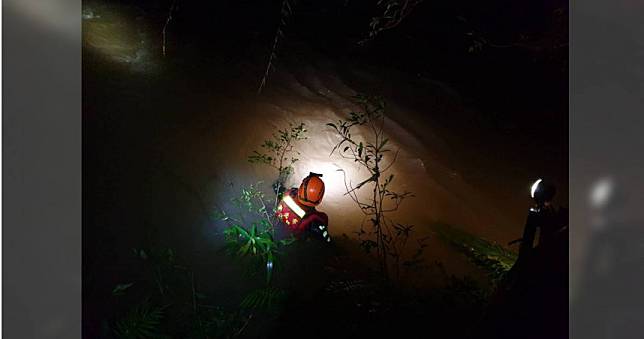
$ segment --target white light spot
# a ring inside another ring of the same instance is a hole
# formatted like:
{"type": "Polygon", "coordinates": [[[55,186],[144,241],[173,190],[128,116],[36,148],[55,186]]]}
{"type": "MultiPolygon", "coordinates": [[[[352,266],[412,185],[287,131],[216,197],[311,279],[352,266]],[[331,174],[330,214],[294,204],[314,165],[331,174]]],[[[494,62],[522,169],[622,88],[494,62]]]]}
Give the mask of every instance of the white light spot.
{"type": "Polygon", "coordinates": [[[328,234],[327,231],[324,231],[323,233],[323,237],[325,237],[326,238],[328,234]]]}
{"type": "Polygon", "coordinates": [[[598,208],[605,206],[612,197],[614,189],[614,183],[612,178],[602,178],[597,181],[592,185],[589,198],[592,206],[598,208]]]}
{"type": "Polygon", "coordinates": [[[534,198],[535,193],[539,185],[542,181],[542,179],[538,179],[532,184],[531,189],[531,197],[534,198]]]}

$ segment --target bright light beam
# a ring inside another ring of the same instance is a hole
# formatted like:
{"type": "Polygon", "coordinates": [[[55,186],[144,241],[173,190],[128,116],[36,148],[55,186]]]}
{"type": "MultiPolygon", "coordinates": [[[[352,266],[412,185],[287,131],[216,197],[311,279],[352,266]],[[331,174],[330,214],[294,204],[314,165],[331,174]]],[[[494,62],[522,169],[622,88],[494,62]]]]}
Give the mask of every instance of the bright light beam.
{"type": "Polygon", "coordinates": [[[533,198],[535,197],[535,193],[539,185],[542,181],[542,179],[540,178],[533,183],[531,187],[531,197],[533,198]]]}

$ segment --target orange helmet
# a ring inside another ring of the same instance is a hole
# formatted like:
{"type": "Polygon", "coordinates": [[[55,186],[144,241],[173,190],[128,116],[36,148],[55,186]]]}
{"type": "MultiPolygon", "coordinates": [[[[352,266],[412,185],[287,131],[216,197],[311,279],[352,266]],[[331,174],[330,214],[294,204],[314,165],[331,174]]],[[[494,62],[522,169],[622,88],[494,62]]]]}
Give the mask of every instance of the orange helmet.
{"type": "Polygon", "coordinates": [[[325,185],[321,178],[323,175],[311,172],[306,178],[304,178],[298,190],[298,199],[301,204],[312,207],[318,205],[322,200],[325,190],[325,185]]]}

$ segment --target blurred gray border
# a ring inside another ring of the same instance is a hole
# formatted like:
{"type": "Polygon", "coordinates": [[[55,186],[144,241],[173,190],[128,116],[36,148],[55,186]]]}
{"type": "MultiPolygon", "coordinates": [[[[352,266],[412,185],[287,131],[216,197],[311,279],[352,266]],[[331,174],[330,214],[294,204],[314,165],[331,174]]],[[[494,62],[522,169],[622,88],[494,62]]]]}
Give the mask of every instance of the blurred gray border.
{"type": "MultiPolygon", "coordinates": [[[[81,7],[80,0],[4,0],[3,5],[3,228],[3,334],[5,338],[80,338],[81,306],[81,7]]],[[[642,318],[642,307],[630,308],[628,303],[610,303],[606,301],[625,300],[642,301],[642,288],[628,288],[628,280],[641,285],[641,274],[615,276],[611,285],[594,283],[586,268],[595,266],[590,257],[594,250],[588,215],[592,213],[587,204],[588,191],[594,180],[608,175],[616,180],[621,200],[617,210],[621,220],[632,224],[642,220],[644,149],[642,138],[644,127],[644,21],[644,3],[633,0],[587,0],[571,3],[570,114],[571,303],[571,338],[602,338],[641,337],[642,325],[631,322],[642,318]],[[606,326],[608,314],[617,314],[622,321],[606,326]]],[[[624,242],[609,236],[602,244],[610,241],[625,248],[638,247],[644,238],[630,233],[624,242]]],[[[642,260],[630,263],[636,266],[642,260]]]]}
{"type": "Polygon", "coordinates": [[[2,246],[3,310],[2,333],[4,338],[77,338],[81,336],[81,73],[81,0],[4,0],[3,4],[2,51],[3,111],[3,195],[2,246]]]}
{"type": "Polygon", "coordinates": [[[570,99],[570,253],[570,332],[572,338],[644,338],[644,292],[641,287],[644,283],[644,189],[644,41],[644,2],[633,0],[586,0],[571,2],[570,99]],[[601,182],[609,182],[612,188],[610,197],[604,204],[593,204],[590,198],[594,187],[601,182]]]}

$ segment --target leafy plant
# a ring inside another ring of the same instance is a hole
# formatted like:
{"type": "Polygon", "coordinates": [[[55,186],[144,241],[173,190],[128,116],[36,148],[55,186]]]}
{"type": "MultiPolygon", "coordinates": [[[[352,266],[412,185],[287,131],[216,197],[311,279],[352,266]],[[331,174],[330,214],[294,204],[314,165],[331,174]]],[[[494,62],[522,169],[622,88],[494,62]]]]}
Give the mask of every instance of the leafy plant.
{"type": "Polygon", "coordinates": [[[126,290],[131,287],[134,283],[127,283],[123,284],[120,284],[116,285],[112,292],[112,295],[116,296],[123,295],[126,290]]]}
{"type": "Polygon", "coordinates": [[[293,165],[299,160],[296,156],[301,154],[294,149],[297,142],[308,138],[306,135],[307,130],[304,123],[296,125],[289,123],[289,127],[284,129],[280,129],[272,135],[272,138],[266,140],[259,146],[263,149],[260,151],[255,150],[248,158],[248,162],[256,164],[264,164],[269,166],[278,171],[278,177],[273,186],[274,191],[279,195],[284,189],[288,179],[293,172],[293,165]]]}
{"type": "Polygon", "coordinates": [[[284,296],[284,291],[280,289],[272,287],[267,287],[255,290],[249,294],[244,299],[240,304],[242,308],[253,310],[265,310],[270,312],[274,312],[276,307],[281,301],[284,296]]]}
{"type": "Polygon", "coordinates": [[[240,308],[249,313],[245,323],[240,329],[243,330],[256,312],[262,310],[271,312],[281,302],[283,294],[281,290],[272,286],[272,279],[278,256],[282,248],[291,244],[295,241],[294,237],[277,240],[274,226],[275,218],[275,209],[267,210],[268,202],[265,195],[260,188],[262,183],[259,183],[242,188],[239,196],[231,199],[234,209],[218,211],[218,218],[228,224],[224,231],[228,253],[236,258],[249,260],[251,263],[260,265],[249,265],[253,268],[260,267],[265,273],[264,287],[250,292],[241,302],[240,308]]]}
{"type": "Polygon", "coordinates": [[[373,17],[370,23],[370,29],[368,37],[358,43],[360,44],[364,44],[369,41],[374,39],[379,34],[386,30],[392,29],[400,24],[412,11],[416,6],[423,2],[423,0],[379,0],[376,5],[384,10],[381,15],[373,17]]]}
{"type": "Polygon", "coordinates": [[[239,197],[230,199],[236,208],[235,215],[223,210],[219,212],[219,219],[229,223],[224,232],[229,254],[243,258],[252,258],[259,259],[266,269],[266,283],[270,284],[278,252],[281,247],[289,245],[293,242],[293,238],[275,240],[274,215],[274,209],[268,210],[265,194],[260,190],[261,182],[242,189],[239,197]]]}
{"type": "Polygon", "coordinates": [[[436,230],[441,238],[460,251],[465,254],[468,259],[487,273],[494,285],[503,280],[505,276],[513,266],[517,258],[517,254],[507,249],[496,243],[492,243],[486,240],[450,226],[449,225],[435,225],[436,230]]]}
{"type": "Polygon", "coordinates": [[[487,33],[476,27],[463,16],[457,16],[457,18],[462,24],[466,30],[465,34],[470,42],[467,51],[473,54],[481,52],[487,48],[518,48],[531,53],[540,54],[545,54],[549,58],[554,58],[557,53],[557,51],[568,46],[568,18],[565,8],[556,8],[550,15],[550,29],[538,34],[522,33],[516,37],[512,37],[508,43],[500,43],[496,41],[487,33]]]}
{"type": "Polygon", "coordinates": [[[161,297],[165,297],[170,289],[170,285],[176,286],[182,284],[181,280],[185,280],[185,274],[188,270],[185,266],[178,263],[174,250],[170,248],[156,248],[152,247],[147,250],[141,249],[132,249],[134,255],[147,263],[146,267],[149,271],[156,289],[161,297]]]}
{"type": "Polygon", "coordinates": [[[375,248],[381,272],[386,279],[390,278],[390,266],[389,259],[393,260],[396,278],[399,277],[403,251],[413,230],[414,225],[406,225],[395,222],[388,217],[391,212],[395,212],[404,200],[414,195],[410,192],[397,192],[390,189],[395,175],[387,173],[396,160],[399,151],[394,152],[388,147],[389,140],[384,133],[385,110],[386,106],[382,97],[359,95],[354,97],[355,102],[362,110],[350,113],[347,119],[342,119],[335,123],[328,123],[340,140],[331,151],[331,155],[335,153],[343,158],[352,160],[369,172],[369,177],[355,185],[345,177],[345,184],[346,192],[369,220],[372,226],[370,230],[365,231],[363,223],[358,234],[361,240],[361,246],[367,253],[375,248]],[[358,138],[351,134],[356,126],[365,127],[369,132],[367,138],[358,138]],[[361,199],[356,192],[362,189],[369,190],[372,196],[368,199],[361,199]]]}
{"type": "Polygon", "coordinates": [[[164,311],[162,307],[150,305],[149,301],[146,301],[134,307],[121,319],[117,321],[115,328],[115,333],[118,338],[127,339],[132,339],[155,338],[161,337],[160,326],[164,315],[164,311]]]}
{"type": "Polygon", "coordinates": [[[197,338],[230,338],[237,337],[242,333],[251,317],[252,316],[245,316],[238,311],[232,312],[227,312],[220,307],[206,307],[200,312],[198,321],[194,323],[192,337],[197,338]]]}
{"type": "MultiPolygon", "coordinates": [[[[241,309],[226,311],[220,307],[208,305],[207,296],[199,292],[194,273],[177,255],[173,249],[158,247],[149,247],[145,249],[132,249],[133,254],[143,262],[140,278],[136,279],[136,286],[143,285],[144,301],[129,308],[121,318],[115,321],[111,331],[119,338],[169,338],[173,337],[186,338],[230,338],[238,336],[243,332],[248,318],[241,309]]],[[[112,291],[112,296],[119,296],[123,294],[134,286],[134,282],[117,284],[112,291]]],[[[118,298],[119,303],[131,300],[118,298]]]]}

